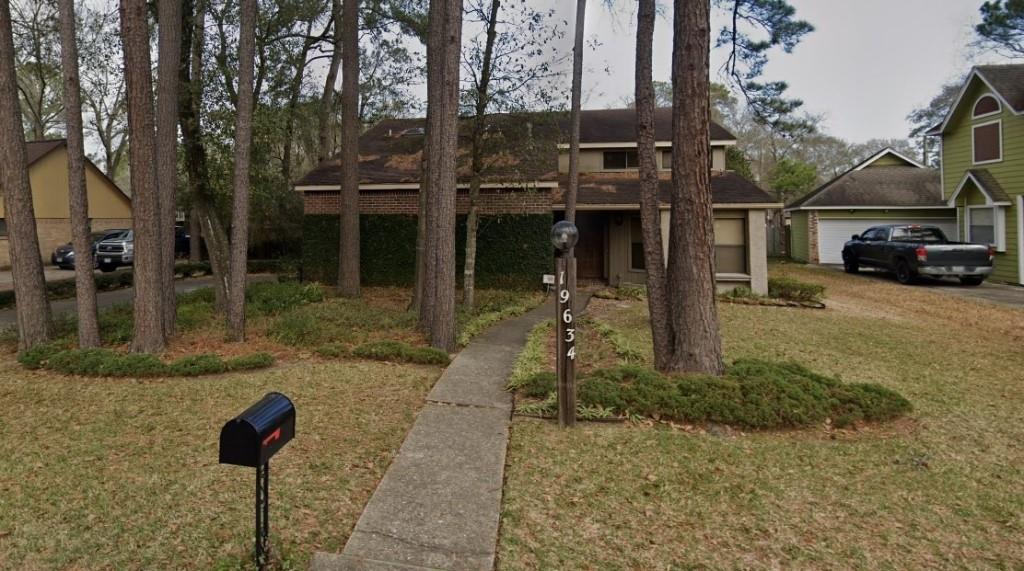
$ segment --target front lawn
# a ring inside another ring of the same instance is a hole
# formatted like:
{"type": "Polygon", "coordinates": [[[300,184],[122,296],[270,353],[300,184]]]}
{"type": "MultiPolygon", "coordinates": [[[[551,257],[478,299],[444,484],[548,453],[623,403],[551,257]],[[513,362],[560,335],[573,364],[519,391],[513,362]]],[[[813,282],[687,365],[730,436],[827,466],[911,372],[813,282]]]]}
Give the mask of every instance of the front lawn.
{"type": "MultiPolygon", "coordinates": [[[[775,265],[771,273],[826,285],[826,310],[719,304],[726,358],[793,361],[846,382],[876,383],[900,392],[915,405],[907,418],[843,431],[825,423],[795,432],[746,432],[723,426],[670,425],[666,423],[582,423],[573,431],[561,431],[550,421],[516,417],[512,429],[499,549],[500,569],[883,568],[1016,568],[1024,565],[1024,455],[1021,416],[1024,394],[1019,372],[1024,368],[1024,311],[945,296],[874,279],[791,265],[775,265]]],[[[609,324],[616,334],[580,339],[580,361],[586,371],[588,358],[604,366],[627,361],[649,363],[649,332],[644,302],[594,299],[590,308],[591,318],[609,324]]]]}
{"type": "MultiPolygon", "coordinates": [[[[41,369],[28,369],[15,361],[14,338],[9,333],[0,338],[0,547],[0,569],[248,569],[252,549],[254,469],[218,465],[218,438],[221,425],[269,391],[280,391],[293,399],[297,410],[297,437],[271,462],[271,540],[286,569],[305,569],[314,550],[340,551],[363,508],[398,449],[448,356],[430,351],[407,309],[409,290],[367,287],[361,300],[326,297],[297,284],[261,284],[250,289],[247,302],[248,327],[246,343],[225,343],[223,323],[212,312],[212,292],[203,289],[179,297],[179,332],[160,359],[122,359],[131,329],[130,306],[113,307],[100,316],[106,349],[85,352],[64,350],[73,342],[74,324],[63,319],[54,351],[42,356],[41,369]],[[274,358],[268,369],[230,372],[233,364],[251,361],[254,354],[274,358]]],[[[479,309],[460,311],[459,324],[465,340],[499,318],[520,313],[541,301],[540,294],[484,290],[478,293],[479,309]]]]}

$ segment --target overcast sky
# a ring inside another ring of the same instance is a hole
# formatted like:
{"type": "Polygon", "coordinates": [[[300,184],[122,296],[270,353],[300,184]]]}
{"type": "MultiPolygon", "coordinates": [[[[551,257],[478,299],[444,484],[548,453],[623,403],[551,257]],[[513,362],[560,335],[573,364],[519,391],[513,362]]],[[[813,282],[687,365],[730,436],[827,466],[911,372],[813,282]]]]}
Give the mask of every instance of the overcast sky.
{"type": "MultiPolygon", "coordinates": [[[[909,129],[904,118],[912,109],[927,102],[944,82],[960,76],[973,64],[1001,62],[995,54],[979,54],[969,47],[981,0],[790,0],[799,17],[810,22],[816,30],[805,37],[792,54],[772,53],[764,78],[789,82],[791,96],[802,99],[808,112],[824,115],[826,132],[856,142],[878,137],[905,137],[909,129]]],[[[597,38],[601,44],[595,51],[585,51],[584,108],[611,107],[633,92],[635,16],[631,11],[612,16],[595,0],[588,2],[587,38],[597,38]]],[[[656,80],[670,80],[671,25],[670,14],[656,21],[654,75],[656,80]]],[[[572,24],[574,0],[558,0],[559,14],[572,24]]],[[[712,79],[725,58],[723,49],[712,54],[712,79]]],[[[711,23],[715,33],[725,22],[719,14],[711,23]]]]}

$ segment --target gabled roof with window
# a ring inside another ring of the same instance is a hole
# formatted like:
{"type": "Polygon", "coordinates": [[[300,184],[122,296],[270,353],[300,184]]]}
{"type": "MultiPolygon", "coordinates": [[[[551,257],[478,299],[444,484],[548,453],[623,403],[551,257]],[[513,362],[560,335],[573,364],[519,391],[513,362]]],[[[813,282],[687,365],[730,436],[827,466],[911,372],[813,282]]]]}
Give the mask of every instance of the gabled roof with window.
{"type": "Polygon", "coordinates": [[[996,178],[986,169],[981,168],[979,169],[968,169],[955,190],[951,195],[947,201],[948,206],[956,206],[956,201],[960,194],[966,187],[968,182],[972,182],[985,198],[988,205],[1007,205],[1011,204],[1011,199],[996,178]]]}
{"type": "Polygon", "coordinates": [[[938,170],[929,168],[890,148],[885,148],[801,198],[789,204],[785,210],[828,208],[926,208],[947,206],[942,198],[940,174],[938,170]]]}
{"type": "Polygon", "coordinates": [[[950,108],[941,124],[934,127],[927,132],[928,135],[940,135],[945,131],[953,117],[962,104],[975,105],[975,101],[964,101],[964,97],[972,83],[978,81],[984,83],[995,95],[1001,105],[1011,110],[1013,114],[1018,115],[1024,114],[1024,64],[1005,64],[1003,65],[986,65],[973,67],[953,104],[950,108]]]}

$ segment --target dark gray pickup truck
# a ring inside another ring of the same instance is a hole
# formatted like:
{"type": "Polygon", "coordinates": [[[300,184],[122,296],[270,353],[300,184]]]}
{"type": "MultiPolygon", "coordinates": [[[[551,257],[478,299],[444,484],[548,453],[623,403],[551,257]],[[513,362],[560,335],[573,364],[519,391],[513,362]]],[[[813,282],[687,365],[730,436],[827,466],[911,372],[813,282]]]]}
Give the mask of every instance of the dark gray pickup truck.
{"type": "Polygon", "coordinates": [[[898,281],[904,284],[912,283],[916,277],[923,275],[935,277],[958,277],[964,285],[980,285],[992,271],[994,249],[990,246],[949,241],[940,229],[934,226],[912,225],[886,225],[871,227],[860,235],[855,235],[844,246],[842,253],[846,273],[857,273],[861,267],[874,267],[894,272],[898,281]]]}

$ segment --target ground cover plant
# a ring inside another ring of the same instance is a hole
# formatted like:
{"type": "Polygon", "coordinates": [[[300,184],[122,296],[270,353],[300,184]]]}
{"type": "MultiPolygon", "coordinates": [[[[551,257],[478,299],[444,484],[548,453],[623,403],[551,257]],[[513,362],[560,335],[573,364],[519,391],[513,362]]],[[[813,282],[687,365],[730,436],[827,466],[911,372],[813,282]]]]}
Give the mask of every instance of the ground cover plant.
{"type": "MultiPolygon", "coordinates": [[[[578,403],[581,409],[602,411],[601,418],[617,415],[623,418],[641,417],[689,423],[717,423],[753,429],[794,428],[825,422],[841,428],[863,421],[875,422],[895,419],[911,411],[911,403],[897,392],[876,383],[844,383],[836,378],[816,373],[797,363],[745,358],[730,363],[722,377],[699,375],[666,376],[654,371],[636,338],[597,317],[589,315],[577,323],[581,365],[577,385],[578,403]],[[619,362],[607,367],[607,360],[585,361],[588,355],[607,355],[608,351],[591,350],[592,344],[607,345],[619,362]]],[[[508,386],[519,395],[518,413],[552,417],[555,413],[555,376],[549,365],[551,358],[544,349],[551,346],[551,323],[534,328],[528,345],[537,348],[523,353],[508,386]]]]}
{"type": "MultiPolygon", "coordinates": [[[[899,420],[844,429],[823,422],[798,431],[741,431],[714,424],[704,426],[662,422],[584,423],[573,430],[560,430],[550,421],[516,416],[512,427],[499,544],[498,569],[822,569],[1017,568],[1024,564],[1024,545],[1019,541],[1024,525],[1024,493],[1018,484],[1024,477],[1024,426],[1019,422],[1024,392],[1018,373],[1024,365],[1024,311],[900,286],[877,276],[850,276],[831,270],[772,264],[771,274],[826,286],[829,308],[822,310],[719,304],[726,360],[796,361],[819,374],[852,383],[876,383],[900,393],[913,403],[913,411],[899,420]]],[[[642,303],[592,301],[589,311],[649,352],[647,315],[642,303]]]]}

